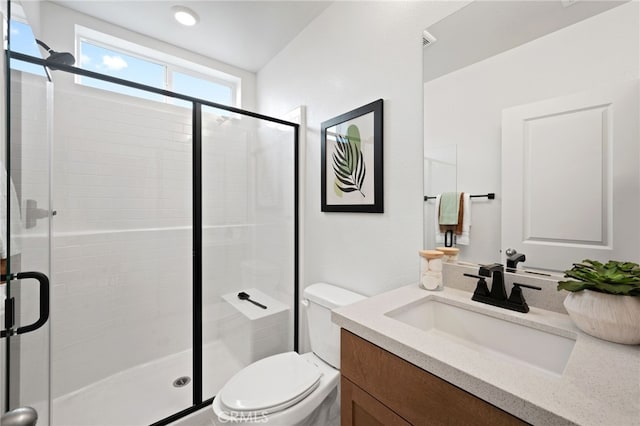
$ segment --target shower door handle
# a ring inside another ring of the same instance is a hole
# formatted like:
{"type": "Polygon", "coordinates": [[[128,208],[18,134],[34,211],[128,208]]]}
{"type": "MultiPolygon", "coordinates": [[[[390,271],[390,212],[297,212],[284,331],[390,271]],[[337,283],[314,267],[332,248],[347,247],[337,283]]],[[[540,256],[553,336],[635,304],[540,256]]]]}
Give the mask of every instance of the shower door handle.
{"type": "Polygon", "coordinates": [[[47,321],[49,317],[50,293],[49,279],[45,274],[38,272],[24,272],[16,274],[12,274],[9,276],[4,275],[0,276],[1,281],[11,280],[34,279],[38,281],[39,285],[39,318],[33,323],[25,326],[19,327],[14,331],[13,327],[15,324],[15,299],[11,298],[5,299],[5,330],[0,331],[0,338],[16,334],[17,335],[22,334],[36,330],[43,326],[47,321]]]}

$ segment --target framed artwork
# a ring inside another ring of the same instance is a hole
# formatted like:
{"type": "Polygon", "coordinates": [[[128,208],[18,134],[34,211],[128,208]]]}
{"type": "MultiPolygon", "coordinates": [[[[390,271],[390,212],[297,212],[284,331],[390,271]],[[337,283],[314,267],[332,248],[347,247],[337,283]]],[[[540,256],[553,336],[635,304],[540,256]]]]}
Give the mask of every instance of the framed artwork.
{"type": "Polygon", "coordinates": [[[321,212],[354,212],[383,213],[383,100],[379,99],[371,103],[321,123],[321,212]]]}

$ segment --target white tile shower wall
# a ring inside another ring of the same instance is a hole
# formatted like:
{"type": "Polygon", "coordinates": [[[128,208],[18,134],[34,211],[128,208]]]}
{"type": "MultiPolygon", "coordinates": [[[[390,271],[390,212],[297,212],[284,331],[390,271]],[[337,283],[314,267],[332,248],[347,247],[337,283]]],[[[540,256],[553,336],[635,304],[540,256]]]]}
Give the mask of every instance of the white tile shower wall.
{"type": "Polygon", "coordinates": [[[126,96],[101,96],[100,90],[88,90],[81,92],[56,92],[55,103],[54,181],[55,189],[55,207],[58,211],[56,231],[81,230],[147,228],[184,226],[191,223],[191,114],[189,110],[150,102],[134,104],[128,103],[126,96]]]}
{"type": "MultiPolygon", "coordinates": [[[[49,154],[47,132],[47,106],[46,97],[47,91],[46,78],[17,71],[12,71],[11,76],[12,81],[11,106],[11,159],[12,179],[19,197],[23,203],[20,207],[22,221],[25,220],[24,204],[26,199],[37,200],[39,208],[47,208],[49,199],[48,173],[49,169],[49,154]]],[[[23,229],[24,233],[32,235],[42,233],[40,228],[23,229]]]]}
{"type": "Polygon", "coordinates": [[[253,133],[254,119],[240,118],[217,119],[212,115],[208,114],[203,117],[202,151],[203,163],[202,171],[203,191],[203,223],[210,226],[231,225],[247,226],[254,218],[250,215],[249,170],[249,145],[255,140],[253,133]]]}
{"type": "MultiPolygon", "coordinates": [[[[54,245],[53,362],[53,396],[63,394],[130,367],[185,349],[191,345],[191,317],[192,237],[191,112],[186,109],[143,101],[129,102],[129,98],[89,89],[56,93],[55,113],[54,198],[58,214],[55,219],[54,245]]],[[[205,201],[212,205],[204,219],[205,270],[211,259],[216,259],[218,267],[204,278],[204,286],[214,286],[216,295],[222,294],[227,283],[239,283],[240,263],[245,256],[250,226],[247,216],[246,143],[237,143],[237,132],[214,129],[214,145],[227,146],[226,150],[215,150],[203,160],[203,170],[211,175],[212,184],[205,187],[205,201]]],[[[217,329],[208,326],[205,339],[216,339],[217,329]]],[[[215,318],[221,315],[217,309],[204,307],[215,318]]],[[[204,303],[214,305],[220,301],[213,297],[204,303]]]]}
{"type": "Polygon", "coordinates": [[[78,233],[56,233],[54,239],[54,281],[52,323],[52,373],[54,398],[126,369],[191,347],[191,230],[186,228],[145,230],[141,229],[78,233]]]}
{"type": "Polygon", "coordinates": [[[290,307],[286,324],[288,329],[280,336],[274,336],[273,341],[279,340],[287,342],[282,351],[294,349],[292,343],[294,316],[294,265],[295,261],[294,238],[294,185],[293,181],[294,169],[293,130],[261,126],[257,133],[258,145],[254,150],[255,166],[255,211],[256,223],[253,247],[254,252],[251,260],[243,263],[243,282],[269,295],[290,307]]]}
{"type": "MultiPolygon", "coordinates": [[[[203,250],[204,304],[218,304],[223,294],[240,291],[252,287],[258,288],[267,294],[291,306],[293,301],[293,249],[292,208],[293,194],[292,163],[287,156],[287,150],[292,151],[293,131],[281,131],[271,128],[265,129],[262,123],[249,118],[206,121],[203,130],[203,159],[213,166],[203,168],[203,213],[207,238],[203,250]],[[264,232],[272,226],[281,231],[276,234],[264,232]],[[270,214],[271,221],[265,220],[270,214]]],[[[233,319],[224,309],[219,312],[205,312],[204,335],[218,335],[225,322],[233,319]]]]}
{"type": "Polygon", "coordinates": [[[103,95],[100,91],[90,89],[69,91],[56,89],[54,112],[55,127],[53,167],[54,207],[58,213],[54,220],[52,331],[52,397],[60,396],[125,369],[188,348],[191,342],[191,114],[188,110],[147,102],[129,102],[126,96],[103,95]]]}

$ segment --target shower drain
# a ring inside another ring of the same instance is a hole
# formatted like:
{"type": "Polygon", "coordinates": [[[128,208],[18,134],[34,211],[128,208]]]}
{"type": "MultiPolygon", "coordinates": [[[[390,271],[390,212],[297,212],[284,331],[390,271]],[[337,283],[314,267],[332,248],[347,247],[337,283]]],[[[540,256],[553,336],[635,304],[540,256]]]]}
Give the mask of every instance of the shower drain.
{"type": "Polygon", "coordinates": [[[191,378],[187,376],[183,376],[178,378],[173,381],[173,386],[177,388],[183,387],[189,384],[191,380],[191,378]]]}

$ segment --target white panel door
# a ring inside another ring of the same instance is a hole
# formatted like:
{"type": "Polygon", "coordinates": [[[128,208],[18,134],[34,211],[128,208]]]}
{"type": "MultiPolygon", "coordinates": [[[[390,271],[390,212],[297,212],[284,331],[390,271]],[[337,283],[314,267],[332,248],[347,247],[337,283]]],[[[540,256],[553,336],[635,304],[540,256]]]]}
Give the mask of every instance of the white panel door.
{"type": "Polygon", "coordinates": [[[640,258],[640,157],[639,107],[640,87],[637,80],[623,84],[515,107],[503,110],[502,121],[502,249],[513,248],[527,255],[527,267],[555,270],[568,270],[573,263],[587,258],[604,261],[611,259],[639,262],[640,258]]]}

